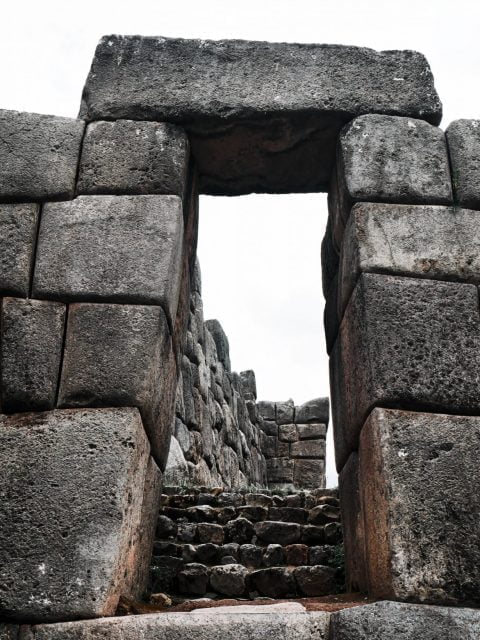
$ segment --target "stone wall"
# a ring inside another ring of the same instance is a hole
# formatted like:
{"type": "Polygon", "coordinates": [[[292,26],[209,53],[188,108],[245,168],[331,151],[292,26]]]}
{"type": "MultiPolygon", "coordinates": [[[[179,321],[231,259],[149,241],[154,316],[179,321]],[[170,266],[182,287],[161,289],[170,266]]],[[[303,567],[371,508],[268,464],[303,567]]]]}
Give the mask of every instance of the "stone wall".
{"type": "Polygon", "coordinates": [[[293,400],[282,402],[261,401],[257,405],[260,417],[259,422],[262,430],[261,441],[262,451],[267,459],[267,479],[269,487],[280,489],[325,488],[326,437],[329,418],[329,398],[318,398],[307,402],[300,406],[295,406],[293,400]]]}

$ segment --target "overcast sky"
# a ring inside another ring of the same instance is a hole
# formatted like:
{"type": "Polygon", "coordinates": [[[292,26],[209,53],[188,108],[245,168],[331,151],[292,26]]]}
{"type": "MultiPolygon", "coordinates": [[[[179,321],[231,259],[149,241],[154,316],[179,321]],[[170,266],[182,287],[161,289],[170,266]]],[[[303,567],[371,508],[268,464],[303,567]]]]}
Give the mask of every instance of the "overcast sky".
{"type": "MultiPolygon", "coordinates": [[[[480,118],[479,90],[480,48],[478,44],[480,23],[480,2],[465,0],[449,1],[326,0],[176,0],[172,3],[161,0],[85,0],[81,2],[39,0],[3,2],[0,26],[0,107],[76,117],[81,93],[98,38],[110,33],[205,38],[236,38],[359,45],[379,49],[414,49],[422,51],[430,62],[444,107],[443,127],[455,118],[480,118]]],[[[328,372],[322,328],[323,302],[321,294],[320,249],[326,218],[325,196],[321,195],[293,196],[250,196],[238,198],[202,198],[199,255],[202,264],[205,316],[219,318],[229,337],[234,369],[254,368],[260,398],[285,399],[292,396],[297,403],[328,393],[328,372]]],[[[336,483],[330,437],[328,473],[329,485],[336,483]]]]}

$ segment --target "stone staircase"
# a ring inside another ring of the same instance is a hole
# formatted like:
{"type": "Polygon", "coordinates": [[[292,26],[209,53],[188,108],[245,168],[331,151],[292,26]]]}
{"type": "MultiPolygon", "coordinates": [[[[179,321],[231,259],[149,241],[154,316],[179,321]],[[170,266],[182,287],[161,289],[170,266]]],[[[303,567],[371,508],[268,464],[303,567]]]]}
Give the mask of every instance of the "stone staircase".
{"type": "Polygon", "coordinates": [[[221,599],[227,597],[256,599],[262,597],[277,598],[322,596],[341,592],[344,587],[342,531],[337,491],[327,489],[281,494],[265,490],[261,493],[232,492],[213,489],[183,491],[173,488],[162,496],[151,567],[150,592],[168,594],[177,602],[194,598],[221,599]]]}

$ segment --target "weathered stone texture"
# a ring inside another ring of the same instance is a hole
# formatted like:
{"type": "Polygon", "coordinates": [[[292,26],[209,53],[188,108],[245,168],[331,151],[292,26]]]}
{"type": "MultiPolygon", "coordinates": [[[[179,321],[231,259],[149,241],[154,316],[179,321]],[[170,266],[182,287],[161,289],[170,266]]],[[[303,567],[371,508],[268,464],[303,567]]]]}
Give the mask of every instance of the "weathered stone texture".
{"type": "Polygon", "coordinates": [[[439,124],[441,109],[428,65],[423,55],[409,51],[376,52],[369,49],[326,45],[280,44],[262,42],[178,40],[159,37],[105,36],[99,43],[82,98],[81,116],[89,120],[129,118],[136,120],[162,120],[184,125],[188,132],[201,177],[201,191],[208,193],[231,195],[252,192],[325,191],[332,169],[336,137],[343,124],[363,113],[386,113],[421,118],[439,124]]]}
{"type": "Polygon", "coordinates": [[[18,201],[62,199],[73,198],[76,174],[84,125],[84,121],[46,115],[4,110],[0,110],[0,154],[2,161],[0,168],[0,201],[18,201]]]}
{"type": "Polygon", "coordinates": [[[360,483],[364,516],[369,592],[375,597],[440,604],[479,604],[480,564],[480,500],[478,492],[479,473],[477,452],[480,439],[480,417],[419,413],[376,408],[370,415],[362,431],[360,442],[360,483]]]}
{"type": "Polygon", "coordinates": [[[16,295],[25,297],[29,294],[30,278],[35,247],[39,206],[35,204],[2,204],[0,208],[0,295],[16,295]]]}
{"type": "Polygon", "coordinates": [[[319,423],[328,424],[329,418],[329,398],[324,397],[311,400],[295,408],[295,424],[319,423]]]}
{"type": "Polygon", "coordinates": [[[183,232],[182,200],[175,196],[144,196],[82,196],[70,202],[45,204],[42,216],[32,294],[37,297],[67,300],[101,301],[161,305],[172,323],[175,317],[180,287],[183,232]]]}
{"type": "Polygon", "coordinates": [[[137,410],[127,409],[95,409],[27,414],[0,417],[0,435],[2,462],[0,466],[0,617],[30,621],[49,621],[112,615],[115,611],[120,594],[136,590],[137,567],[127,559],[130,547],[137,540],[149,452],[149,445],[137,410]]]}
{"type": "Polygon", "coordinates": [[[372,407],[380,404],[415,409],[427,409],[457,413],[479,412],[480,408],[477,382],[480,370],[480,325],[477,288],[472,285],[363,273],[348,304],[331,360],[331,376],[336,457],[338,471],[342,468],[350,452],[358,449],[358,436],[362,425],[372,407]]]}
{"type": "Polygon", "coordinates": [[[474,609],[417,605],[386,601],[358,607],[349,608],[332,614],[330,618],[330,631],[328,636],[330,640],[416,640],[420,638],[424,640],[477,640],[480,634],[480,612],[474,609]]]}
{"type": "Polygon", "coordinates": [[[168,453],[176,385],[176,373],[170,335],[166,318],[160,307],[148,306],[80,303],[70,305],[58,402],[60,407],[105,406],[137,406],[140,410],[152,448],[152,453],[162,470],[168,453]]]}
{"type": "Polygon", "coordinates": [[[474,209],[480,209],[480,121],[462,119],[451,122],[446,131],[446,136],[450,159],[455,203],[461,206],[474,209]]]}
{"type": "Polygon", "coordinates": [[[47,410],[55,407],[57,387],[61,360],[66,306],[57,302],[29,300],[18,298],[5,298],[1,301],[0,322],[0,380],[0,405],[3,413],[47,410]]]}

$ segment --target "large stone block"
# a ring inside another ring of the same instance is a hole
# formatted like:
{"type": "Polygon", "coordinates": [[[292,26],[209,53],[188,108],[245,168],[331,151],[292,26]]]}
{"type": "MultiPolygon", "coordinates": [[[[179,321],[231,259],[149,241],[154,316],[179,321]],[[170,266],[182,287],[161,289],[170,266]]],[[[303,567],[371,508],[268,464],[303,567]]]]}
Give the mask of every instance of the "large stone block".
{"type": "Polygon", "coordinates": [[[368,113],[385,113],[422,118],[435,124],[440,122],[441,108],[427,62],[421,54],[409,51],[376,52],[370,49],[324,45],[231,41],[182,40],[159,37],[107,36],[100,40],[84,91],[80,114],[87,120],[113,120],[121,118],[168,121],[184,125],[188,132],[201,177],[201,190],[207,193],[230,195],[252,192],[325,191],[330,175],[335,153],[335,141],[341,126],[357,115],[368,113]]]}
{"type": "Polygon", "coordinates": [[[186,188],[189,157],[189,146],[187,136],[182,129],[172,124],[157,122],[143,122],[127,120],[118,120],[114,122],[95,122],[88,125],[82,147],[77,192],[88,194],[170,194],[183,196],[186,188]]]}
{"type": "Polygon", "coordinates": [[[480,499],[479,495],[478,444],[480,440],[480,417],[459,416],[410,412],[376,408],[370,415],[362,431],[359,450],[360,468],[360,487],[364,517],[369,593],[375,597],[440,604],[480,604],[480,499]]]}
{"type": "Polygon", "coordinates": [[[357,452],[353,452],[349,457],[339,476],[339,486],[341,517],[343,533],[345,560],[346,588],[347,592],[366,592],[368,588],[365,558],[365,536],[359,482],[359,461],[357,452]]]}
{"type": "Polygon", "coordinates": [[[294,461],[288,458],[273,458],[266,461],[268,483],[288,483],[293,481],[294,469],[294,461]]]}
{"type": "Polygon", "coordinates": [[[228,339],[219,321],[215,319],[205,321],[205,326],[211,334],[215,343],[218,357],[219,360],[228,372],[231,370],[231,367],[229,351],[229,344],[228,339]]]}
{"type": "Polygon", "coordinates": [[[173,324],[175,318],[181,279],[183,220],[181,200],[175,196],[82,196],[70,202],[46,204],[42,214],[33,286],[34,297],[65,300],[106,301],[139,304],[160,304],[173,324]]]}
{"type": "Polygon", "coordinates": [[[302,441],[291,443],[291,448],[290,455],[294,458],[325,458],[326,446],[325,440],[304,440],[302,441]]]}
{"type": "Polygon", "coordinates": [[[309,489],[324,488],[326,480],[325,475],[325,463],[324,459],[296,459],[294,462],[294,471],[293,480],[295,487],[307,488],[309,489]]]}
{"type": "Polygon", "coordinates": [[[16,295],[24,297],[28,295],[35,248],[39,205],[35,204],[5,204],[0,206],[0,295],[16,295]]]}
{"type": "Polygon", "coordinates": [[[329,400],[326,396],[322,398],[315,398],[299,406],[295,406],[295,421],[297,424],[320,423],[328,424],[329,418],[329,400]]]}
{"type": "Polygon", "coordinates": [[[474,609],[417,605],[386,601],[373,604],[345,609],[332,614],[330,618],[330,632],[328,636],[330,640],[419,640],[476,640],[480,635],[480,612],[474,609]]]}
{"type": "Polygon", "coordinates": [[[15,298],[4,298],[1,303],[0,324],[0,369],[1,373],[0,402],[2,413],[8,413],[53,409],[55,405],[62,352],[66,307],[63,303],[15,298]]]}
{"type": "Polygon", "coordinates": [[[126,408],[55,411],[0,417],[0,566],[0,616],[4,619],[18,619],[24,621],[50,621],[111,615],[115,612],[119,596],[136,590],[137,567],[130,560],[129,551],[138,536],[149,451],[149,445],[137,409],[126,408]]]}
{"type": "Polygon", "coordinates": [[[339,138],[337,153],[338,200],[332,214],[335,241],[338,249],[341,238],[341,222],[346,223],[353,203],[360,201],[418,204],[430,204],[447,205],[453,202],[448,156],[444,133],[439,129],[421,120],[372,114],[357,118],[343,129],[339,138]]]}
{"type": "Polygon", "coordinates": [[[446,131],[446,136],[451,165],[452,179],[455,203],[461,206],[476,209],[480,209],[480,121],[462,119],[451,122],[446,131]]]}
{"type": "Polygon", "coordinates": [[[360,273],[367,272],[464,282],[480,283],[480,212],[450,207],[361,203],[354,206],[347,224],[341,256],[339,280],[341,291],[339,297],[339,315],[341,316],[360,273]]]}
{"type": "Polygon", "coordinates": [[[0,168],[0,201],[18,201],[64,199],[73,198],[76,174],[85,123],[81,120],[31,113],[4,110],[0,110],[0,154],[2,161],[0,168]]]}
{"type": "Polygon", "coordinates": [[[170,335],[166,318],[160,307],[125,305],[80,303],[71,305],[68,318],[65,347],[58,402],[60,407],[105,406],[137,406],[140,410],[152,448],[152,454],[163,471],[166,463],[174,414],[174,405],[177,376],[170,335]]]}
{"type": "Polygon", "coordinates": [[[362,274],[347,306],[330,362],[334,423],[334,433],[337,467],[339,472],[351,452],[358,448],[358,436],[362,425],[371,409],[378,405],[458,413],[480,412],[480,400],[477,381],[480,374],[480,324],[477,288],[472,285],[372,274],[362,274]]]}

